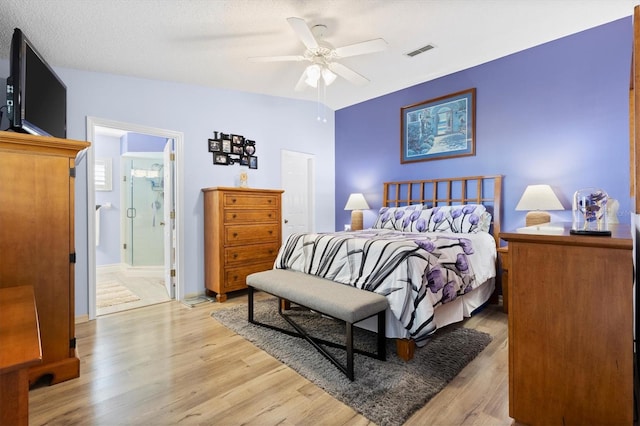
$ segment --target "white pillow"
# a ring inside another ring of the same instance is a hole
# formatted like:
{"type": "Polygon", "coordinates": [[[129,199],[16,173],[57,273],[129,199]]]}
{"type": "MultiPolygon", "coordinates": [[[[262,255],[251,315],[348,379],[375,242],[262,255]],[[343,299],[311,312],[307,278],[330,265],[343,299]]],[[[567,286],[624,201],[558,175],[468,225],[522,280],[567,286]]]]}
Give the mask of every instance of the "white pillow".
{"type": "Polygon", "coordinates": [[[422,204],[414,204],[409,206],[395,207],[382,207],[379,211],[378,216],[372,228],[377,229],[384,229],[405,230],[405,228],[411,224],[411,221],[417,219],[421,214],[423,206],[422,204]]]}
{"type": "Polygon", "coordinates": [[[418,217],[413,216],[403,229],[406,232],[442,232],[465,233],[476,233],[483,230],[487,230],[491,220],[491,216],[486,210],[485,206],[478,204],[468,204],[466,205],[441,206],[423,210],[418,217]]]}

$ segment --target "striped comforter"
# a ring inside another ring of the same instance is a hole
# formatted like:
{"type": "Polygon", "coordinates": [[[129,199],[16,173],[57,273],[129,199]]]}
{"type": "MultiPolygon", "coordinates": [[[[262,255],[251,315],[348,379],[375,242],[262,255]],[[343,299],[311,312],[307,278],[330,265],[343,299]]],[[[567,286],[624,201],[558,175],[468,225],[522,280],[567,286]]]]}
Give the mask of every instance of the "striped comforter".
{"type": "Polygon", "coordinates": [[[387,297],[391,311],[420,347],[437,328],[433,319],[434,310],[438,305],[447,303],[475,288],[489,278],[495,276],[495,248],[492,237],[487,234],[491,243],[477,244],[482,250],[476,249],[476,242],[480,236],[486,241],[486,236],[475,234],[423,233],[404,233],[390,230],[370,229],[364,231],[290,235],[282,246],[275,262],[275,268],[296,270],[381,294],[387,297]]]}

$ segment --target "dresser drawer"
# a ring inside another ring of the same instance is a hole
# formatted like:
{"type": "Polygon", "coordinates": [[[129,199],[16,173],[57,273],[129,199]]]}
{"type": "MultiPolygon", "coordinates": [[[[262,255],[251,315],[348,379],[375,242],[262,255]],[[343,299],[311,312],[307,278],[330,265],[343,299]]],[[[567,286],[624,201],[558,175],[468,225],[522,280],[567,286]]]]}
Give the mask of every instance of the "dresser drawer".
{"type": "Polygon", "coordinates": [[[233,226],[227,226],[224,228],[225,236],[225,245],[232,245],[252,243],[273,242],[279,242],[280,236],[280,229],[279,224],[272,224],[241,225],[233,226]]]}
{"type": "Polygon", "coordinates": [[[241,246],[226,248],[225,251],[225,264],[243,263],[244,264],[248,262],[274,262],[279,250],[279,243],[268,243],[266,244],[259,244],[248,246],[241,246]]]}
{"type": "Polygon", "coordinates": [[[266,208],[279,208],[280,194],[241,194],[241,195],[230,193],[225,193],[223,197],[223,204],[224,208],[234,208],[232,207],[243,208],[257,209],[266,208]]]}
{"type": "Polygon", "coordinates": [[[246,288],[246,277],[250,274],[273,269],[273,262],[264,262],[266,263],[261,263],[232,268],[227,268],[225,272],[225,279],[222,285],[223,291],[232,291],[246,288]]]}
{"type": "Polygon", "coordinates": [[[230,224],[239,223],[270,222],[277,222],[279,218],[278,210],[268,209],[262,210],[226,210],[224,213],[224,222],[230,224]]]}

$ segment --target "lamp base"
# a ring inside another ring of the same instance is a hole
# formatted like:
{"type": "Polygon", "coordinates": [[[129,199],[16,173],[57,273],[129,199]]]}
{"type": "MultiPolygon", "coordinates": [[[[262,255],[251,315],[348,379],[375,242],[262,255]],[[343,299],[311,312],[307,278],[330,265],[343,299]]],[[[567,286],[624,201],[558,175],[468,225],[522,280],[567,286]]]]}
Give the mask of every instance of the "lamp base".
{"type": "Polygon", "coordinates": [[[542,211],[529,211],[526,215],[525,219],[525,223],[527,227],[529,226],[533,226],[548,223],[552,220],[549,213],[542,211]]]}
{"type": "Polygon", "coordinates": [[[351,214],[351,229],[352,231],[361,230],[363,229],[363,212],[360,210],[353,210],[351,214]]]}

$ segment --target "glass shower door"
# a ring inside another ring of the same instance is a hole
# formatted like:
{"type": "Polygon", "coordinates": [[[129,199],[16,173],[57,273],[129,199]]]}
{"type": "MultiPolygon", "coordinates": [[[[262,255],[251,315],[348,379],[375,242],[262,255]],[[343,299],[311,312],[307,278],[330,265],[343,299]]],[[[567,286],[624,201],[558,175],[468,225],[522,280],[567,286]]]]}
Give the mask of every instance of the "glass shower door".
{"type": "Polygon", "coordinates": [[[127,158],[125,162],[126,166],[126,191],[125,198],[127,203],[126,208],[125,233],[126,237],[125,250],[125,262],[130,266],[162,266],[164,262],[164,250],[163,243],[164,239],[163,226],[164,209],[163,170],[162,158],[127,158]]]}

